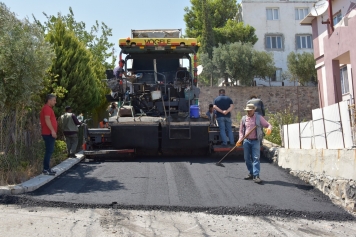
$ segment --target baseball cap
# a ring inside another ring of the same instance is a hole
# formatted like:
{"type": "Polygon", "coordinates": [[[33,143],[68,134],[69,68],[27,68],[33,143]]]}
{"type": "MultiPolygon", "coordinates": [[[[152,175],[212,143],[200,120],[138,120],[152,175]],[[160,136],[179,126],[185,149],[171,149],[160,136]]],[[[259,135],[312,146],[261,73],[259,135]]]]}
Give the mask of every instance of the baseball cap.
{"type": "Polygon", "coordinates": [[[108,121],[105,117],[103,120],[104,122],[108,122],[108,121]]]}

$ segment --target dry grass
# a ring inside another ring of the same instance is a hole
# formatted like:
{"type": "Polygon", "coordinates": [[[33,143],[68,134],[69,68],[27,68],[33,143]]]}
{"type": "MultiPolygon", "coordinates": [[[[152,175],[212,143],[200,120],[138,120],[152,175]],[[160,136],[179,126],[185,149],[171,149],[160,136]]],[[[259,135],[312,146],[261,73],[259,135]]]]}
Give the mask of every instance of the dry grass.
{"type": "MultiPolygon", "coordinates": [[[[0,186],[13,185],[21,183],[26,181],[42,173],[43,165],[43,158],[41,159],[39,158],[31,164],[27,165],[24,168],[20,165],[16,168],[9,170],[0,170],[0,186]]],[[[67,159],[66,153],[61,152],[60,154],[57,154],[51,158],[51,167],[53,167],[57,165],[66,159],[67,159]]]]}
{"type": "MultiPolygon", "coordinates": [[[[0,114],[0,185],[9,185],[21,183],[41,173],[42,170],[45,147],[43,139],[41,135],[41,129],[38,111],[22,108],[3,110],[0,114]]],[[[66,158],[66,149],[65,142],[56,139],[54,155],[52,155],[51,162],[52,166],[55,166],[66,158]]]]}

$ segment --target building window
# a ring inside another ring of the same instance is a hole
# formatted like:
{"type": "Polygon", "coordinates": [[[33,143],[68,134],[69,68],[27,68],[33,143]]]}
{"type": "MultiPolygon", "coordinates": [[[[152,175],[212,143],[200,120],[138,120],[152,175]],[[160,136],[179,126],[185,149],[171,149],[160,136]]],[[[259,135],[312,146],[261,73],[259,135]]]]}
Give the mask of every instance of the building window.
{"type": "Polygon", "coordinates": [[[347,66],[345,66],[341,68],[340,71],[341,86],[342,94],[350,93],[349,92],[349,88],[348,73],[347,66]]]}
{"type": "Polygon", "coordinates": [[[266,38],[265,43],[266,41],[266,49],[282,49],[282,36],[280,35],[267,35],[266,38]]]}
{"type": "Polygon", "coordinates": [[[282,69],[281,68],[277,68],[274,74],[270,79],[272,80],[270,81],[282,81],[282,75],[281,77],[282,71],[282,69]]]}
{"type": "Polygon", "coordinates": [[[279,20],[279,8],[267,8],[266,11],[267,16],[267,20],[279,20]]]}
{"type": "Polygon", "coordinates": [[[295,20],[301,20],[305,18],[308,14],[309,10],[308,8],[295,8],[295,20]]]}
{"type": "Polygon", "coordinates": [[[334,15],[333,18],[333,23],[334,25],[338,24],[341,20],[342,18],[341,11],[340,11],[334,15]]]}
{"type": "Polygon", "coordinates": [[[296,39],[297,49],[310,49],[314,46],[312,46],[312,42],[311,35],[296,35],[296,39]]]}

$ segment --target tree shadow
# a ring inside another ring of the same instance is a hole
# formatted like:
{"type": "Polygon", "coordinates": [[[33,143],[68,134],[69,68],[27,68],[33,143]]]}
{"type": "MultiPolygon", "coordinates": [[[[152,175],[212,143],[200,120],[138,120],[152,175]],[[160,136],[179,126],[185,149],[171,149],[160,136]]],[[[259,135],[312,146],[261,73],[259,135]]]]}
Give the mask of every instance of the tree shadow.
{"type": "Polygon", "coordinates": [[[96,164],[81,164],[80,166],[76,165],[50,182],[43,186],[33,192],[27,193],[32,196],[36,196],[66,193],[84,194],[88,194],[92,192],[101,192],[117,190],[126,190],[125,186],[117,180],[113,180],[111,179],[107,181],[99,179],[90,175],[96,168],[96,164]]]}

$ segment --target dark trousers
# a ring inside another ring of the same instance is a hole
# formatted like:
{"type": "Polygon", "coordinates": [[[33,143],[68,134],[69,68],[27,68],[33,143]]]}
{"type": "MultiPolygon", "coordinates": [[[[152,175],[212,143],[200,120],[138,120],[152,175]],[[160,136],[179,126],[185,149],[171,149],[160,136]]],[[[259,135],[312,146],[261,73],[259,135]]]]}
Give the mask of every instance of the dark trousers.
{"type": "Polygon", "coordinates": [[[45,143],[45,153],[43,163],[43,169],[45,170],[49,170],[50,168],[50,159],[54,151],[55,142],[55,138],[52,137],[52,135],[42,135],[43,139],[45,143]]]}
{"type": "Polygon", "coordinates": [[[75,154],[77,149],[78,143],[78,134],[73,134],[71,135],[66,135],[65,138],[66,143],[67,147],[67,153],[68,155],[75,154]]]}

